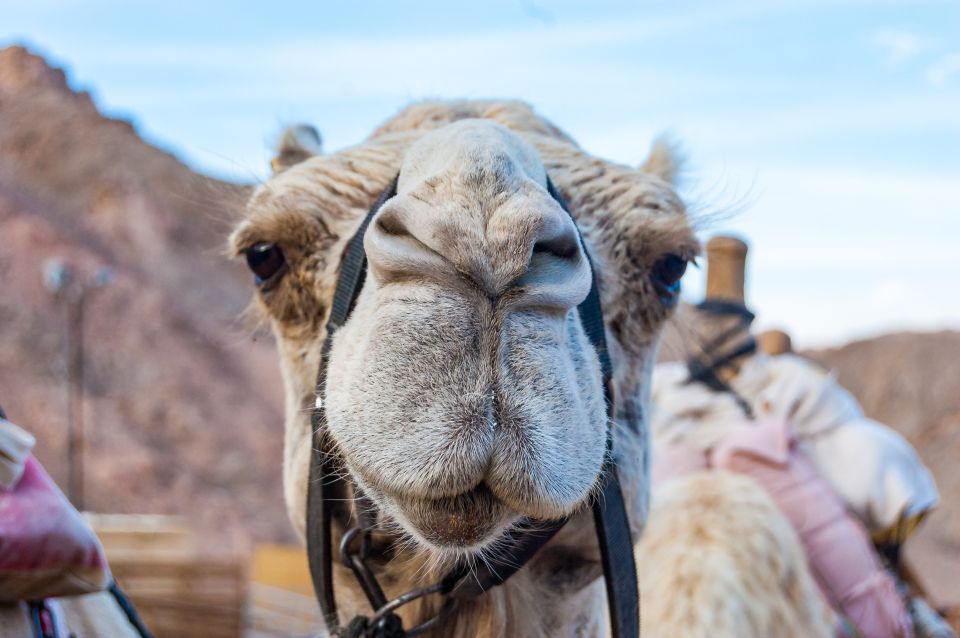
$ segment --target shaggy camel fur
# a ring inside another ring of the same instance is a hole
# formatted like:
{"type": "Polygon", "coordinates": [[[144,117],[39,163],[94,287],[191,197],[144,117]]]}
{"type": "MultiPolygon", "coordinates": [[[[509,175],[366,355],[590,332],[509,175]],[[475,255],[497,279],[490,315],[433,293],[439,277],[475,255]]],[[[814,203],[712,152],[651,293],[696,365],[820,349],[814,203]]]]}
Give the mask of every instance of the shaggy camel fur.
{"type": "MultiPolygon", "coordinates": [[[[318,359],[342,250],[375,199],[399,172],[398,194],[379,213],[365,239],[371,269],[354,313],[334,339],[326,401],[330,432],[352,478],[375,502],[380,530],[377,538],[392,557],[377,573],[389,596],[436,580],[454,560],[479,560],[520,517],[572,517],[563,530],[508,582],[466,605],[435,631],[441,636],[593,636],[606,632],[603,586],[589,503],[602,463],[606,422],[597,360],[585,337],[575,307],[589,290],[589,267],[572,223],[544,190],[548,174],[574,214],[598,276],[614,373],[614,453],[636,539],[647,517],[648,446],[644,404],[659,331],[671,308],[655,291],[651,271],[667,255],[689,260],[699,250],[681,203],[667,179],[677,167],[661,149],[641,171],[587,156],[568,136],[519,102],[425,102],[405,109],[358,146],[293,164],[274,163],[279,172],[255,192],[231,240],[238,256],[259,245],[281,248],[285,265],[261,282],[257,300],[276,333],[286,391],[285,498],[294,525],[302,533],[311,439],[310,418],[318,359]]],[[[370,611],[346,570],[338,564],[335,575],[343,617],[370,611]]],[[[401,610],[408,628],[435,611],[437,600],[426,600],[401,610]]],[[[281,158],[297,157],[304,149],[279,149],[281,158]]]]}
{"type": "Polygon", "coordinates": [[[827,638],[834,635],[834,620],[806,566],[806,558],[794,529],[763,488],[752,479],[717,469],[670,481],[654,491],[651,516],[636,551],[642,602],[642,635],[646,638],[706,638],[744,636],[774,638],[827,638]]]}

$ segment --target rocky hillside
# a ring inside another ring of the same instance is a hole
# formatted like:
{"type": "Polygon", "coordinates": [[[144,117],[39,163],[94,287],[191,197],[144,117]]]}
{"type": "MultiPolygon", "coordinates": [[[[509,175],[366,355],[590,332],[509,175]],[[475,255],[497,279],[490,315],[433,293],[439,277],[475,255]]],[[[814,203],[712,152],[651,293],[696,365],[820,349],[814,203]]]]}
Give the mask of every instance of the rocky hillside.
{"type": "Polygon", "coordinates": [[[198,176],[171,155],[144,143],[129,122],[102,117],[89,95],[72,90],[63,73],[19,46],[0,50],[0,291],[0,401],[11,418],[34,432],[39,440],[36,454],[61,484],[65,484],[64,310],[42,286],[42,271],[48,258],[65,258],[82,274],[106,265],[113,273],[113,283],[91,295],[86,307],[86,507],[100,511],[181,513],[188,515],[213,538],[237,529],[258,539],[281,539],[290,537],[280,491],[282,409],[280,376],[268,338],[255,341],[240,319],[251,290],[245,269],[223,259],[224,237],[246,195],[246,188],[198,176]]]}

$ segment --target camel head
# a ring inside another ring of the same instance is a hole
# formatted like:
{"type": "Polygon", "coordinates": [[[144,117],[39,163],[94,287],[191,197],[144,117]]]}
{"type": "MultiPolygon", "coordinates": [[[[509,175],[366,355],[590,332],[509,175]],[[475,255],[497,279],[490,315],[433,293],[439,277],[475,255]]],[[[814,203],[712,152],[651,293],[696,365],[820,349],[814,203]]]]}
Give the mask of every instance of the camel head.
{"type": "MultiPolygon", "coordinates": [[[[417,104],[389,122],[361,146],[285,166],[252,195],[245,217],[232,235],[233,252],[246,257],[257,278],[257,304],[266,312],[277,338],[287,395],[285,489],[293,521],[302,530],[311,437],[309,418],[320,351],[342,252],[375,199],[398,174],[397,193],[375,215],[364,239],[369,271],[352,315],[334,337],[325,396],[329,433],[354,483],[373,501],[381,519],[427,554],[455,557],[480,553],[522,518],[545,520],[577,515],[590,500],[604,462],[608,425],[598,359],[585,334],[576,308],[589,292],[593,276],[588,251],[596,264],[616,371],[617,418],[614,453],[631,457],[625,462],[631,508],[644,508],[642,395],[659,328],[676,301],[678,279],[697,248],[680,202],[667,182],[654,174],[594,160],[524,105],[465,102],[417,104]],[[547,189],[548,175],[568,200],[582,232],[547,189]]],[[[283,157],[299,157],[301,149],[280,149],[283,157]]]]}
{"type": "Polygon", "coordinates": [[[591,289],[591,270],[572,219],[546,191],[546,173],[534,149],[500,124],[471,118],[431,132],[411,146],[401,166],[398,193],[373,220],[365,242],[371,276],[352,318],[334,343],[327,396],[330,431],[364,491],[415,538],[435,548],[470,548],[488,543],[519,518],[554,519],[568,515],[585,501],[600,471],[605,451],[606,416],[598,363],[574,310],[591,289]]]}

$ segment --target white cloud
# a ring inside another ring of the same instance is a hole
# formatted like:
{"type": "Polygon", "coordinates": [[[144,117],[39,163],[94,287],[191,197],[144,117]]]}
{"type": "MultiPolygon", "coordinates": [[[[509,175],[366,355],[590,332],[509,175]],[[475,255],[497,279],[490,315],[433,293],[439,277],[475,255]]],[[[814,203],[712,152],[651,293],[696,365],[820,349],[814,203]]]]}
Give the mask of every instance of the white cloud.
{"type": "MultiPolygon", "coordinates": [[[[748,302],[756,307],[759,327],[785,326],[801,347],[828,345],[871,334],[894,330],[960,328],[960,298],[950,293],[960,275],[955,246],[960,227],[960,184],[948,176],[822,169],[811,167],[760,169],[747,166],[732,166],[732,174],[755,173],[759,194],[750,209],[710,232],[734,232],[745,235],[751,243],[748,283],[748,302]]],[[[687,287],[696,296],[703,285],[702,274],[695,271],[687,287]]]]}
{"type": "Polygon", "coordinates": [[[931,48],[933,41],[929,38],[905,31],[896,29],[883,29],[874,33],[870,39],[872,44],[882,49],[886,55],[886,63],[893,68],[898,68],[902,66],[908,61],[918,55],[927,51],[931,48]]]}
{"type": "MultiPolygon", "coordinates": [[[[960,120],[957,116],[957,100],[932,100],[925,96],[905,95],[880,99],[871,95],[857,100],[831,101],[813,96],[810,102],[801,104],[779,103],[751,104],[737,110],[724,109],[704,110],[696,104],[679,106],[672,113],[674,121],[637,123],[599,122],[590,128],[590,137],[579,140],[591,148],[618,158],[629,152],[636,154],[635,141],[650,139],[650,131],[667,126],[683,139],[695,142],[697,151],[708,149],[725,149],[735,151],[740,156],[756,156],[756,147],[793,144],[808,145],[811,140],[828,140],[839,134],[875,133],[881,131],[886,135],[902,132],[919,132],[960,133],[960,120]]],[[[696,77],[683,77],[676,80],[679,87],[695,89],[696,77]]]]}
{"type": "MultiPolygon", "coordinates": [[[[937,43],[933,38],[902,30],[888,28],[874,32],[870,38],[870,43],[884,51],[886,64],[891,68],[896,69],[904,67],[908,62],[926,53],[933,53],[937,43]]],[[[952,52],[940,55],[932,65],[926,71],[926,79],[932,86],[944,89],[955,75],[960,75],[960,52],[952,52]]]]}
{"type": "Polygon", "coordinates": [[[932,66],[927,70],[927,80],[934,86],[940,88],[945,88],[953,76],[960,74],[960,52],[954,52],[943,56],[932,66]]]}

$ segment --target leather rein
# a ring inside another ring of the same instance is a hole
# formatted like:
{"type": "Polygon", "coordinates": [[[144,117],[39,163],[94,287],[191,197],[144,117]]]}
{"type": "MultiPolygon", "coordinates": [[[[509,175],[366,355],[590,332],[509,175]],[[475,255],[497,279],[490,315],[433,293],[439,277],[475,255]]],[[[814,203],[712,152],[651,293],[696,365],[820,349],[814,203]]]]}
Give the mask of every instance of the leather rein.
{"type": "MultiPolygon", "coordinates": [[[[377,198],[344,253],[321,354],[312,419],[314,439],[307,493],[307,550],[313,585],[327,626],[332,635],[348,637],[395,638],[419,635],[437,626],[462,603],[470,600],[499,585],[524,566],[568,521],[522,521],[493,555],[472,568],[466,565],[455,568],[438,583],[422,587],[388,600],[367,560],[373,558],[374,506],[356,485],[352,486],[356,503],[353,513],[346,505],[347,491],[346,469],[328,433],[324,399],[332,337],[349,317],[364,282],[367,264],[363,243],[365,232],[378,211],[397,191],[398,178],[377,198]],[[339,623],[333,576],[333,522],[335,517],[344,529],[338,551],[340,560],[350,569],[371,605],[372,614],[355,616],[346,626],[339,623]],[[405,630],[396,609],[433,593],[443,597],[437,614],[415,626],[405,630]]],[[[612,452],[612,431],[607,432],[607,457],[592,508],[605,582],[613,638],[633,638],[639,636],[639,596],[630,527],[612,452]]],[[[599,357],[604,384],[608,423],[613,423],[612,366],[607,349],[598,288],[595,274],[589,294],[577,308],[584,330],[599,357]]],[[[569,209],[548,178],[547,190],[569,215],[569,209]]],[[[586,248],[581,235],[580,240],[586,255],[586,248]]]]}

